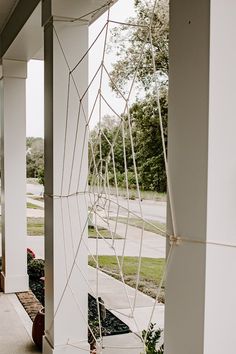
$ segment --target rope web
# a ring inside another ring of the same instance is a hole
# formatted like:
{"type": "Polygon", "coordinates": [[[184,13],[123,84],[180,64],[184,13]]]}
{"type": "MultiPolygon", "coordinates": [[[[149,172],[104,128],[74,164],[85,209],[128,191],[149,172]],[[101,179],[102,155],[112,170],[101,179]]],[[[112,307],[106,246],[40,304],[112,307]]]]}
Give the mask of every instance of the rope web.
{"type": "MultiPolygon", "coordinates": [[[[63,249],[66,281],[58,300],[54,320],[58,314],[66,293],[68,289],[78,307],[90,335],[91,349],[87,352],[100,353],[108,353],[112,349],[120,349],[127,352],[132,349],[137,349],[137,353],[146,353],[146,344],[148,330],[156,317],[156,314],[162,306],[159,302],[170,260],[177,242],[173,203],[170,182],[168,176],[168,170],[159,92],[159,81],[155,79],[155,88],[165,164],[168,181],[168,188],[174,235],[170,235],[150,221],[145,219],[140,190],[130,109],[136,88],[137,73],[143,58],[147,42],[152,43],[153,18],[159,2],[155,0],[148,24],[126,23],[112,20],[110,7],[113,1],[106,3],[106,18],[105,23],[89,47],[78,60],[75,66],[71,67],[57,27],[62,22],[78,22],[82,26],[88,26],[86,18],[89,14],[73,20],[57,18],[54,22],[54,31],[56,40],[68,71],[64,128],[63,154],[61,174],[60,193],[56,195],[45,195],[46,198],[53,198],[59,202],[60,206],[62,238],[61,242],[63,249]],[[109,39],[109,32],[114,25],[128,26],[132,28],[139,26],[145,29],[146,34],[134,72],[127,92],[122,92],[111,77],[107,60],[107,46],[109,39]],[[150,315],[144,326],[140,322],[137,310],[140,306],[141,296],[139,289],[141,279],[142,261],[147,234],[145,225],[153,226],[159,235],[154,236],[159,240],[156,252],[163,255],[155,258],[164,258],[163,252],[165,248],[166,238],[170,240],[165,265],[154,298],[149,299],[147,311],[150,315]],[[130,326],[139,339],[139,343],[135,346],[122,346],[122,341],[116,346],[105,340],[103,332],[103,311],[104,307],[130,326]],[[95,298],[97,310],[97,325],[96,330],[87,322],[87,316],[84,312],[78,296],[79,291],[74,285],[74,278],[78,276],[83,281],[90,294],[95,298]],[[78,79],[81,68],[98,42],[103,43],[100,49],[101,59],[96,70],[85,89],[79,86],[78,79]],[[125,284],[125,258],[130,244],[135,244],[135,255],[137,259],[136,278],[133,290],[125,284]],[[104,278],[109,280],[109,275],[115,277],[119,283],[118,289],[126,305],[122,307],[115,306],[113,299],[117,294],[107,297],[100,283],[104,278]],[[125,198],[121,197],[118,180],[117,163],[114,149],[117,144],[121,144],[121,153],[123,157],[124,170],[125,198]],[[104,110],[111,112],[112,116],[116,118],[116,132],[111,136],[108,131],[103,129],[103,114],[104,110]],[[136,209],[131,206],[128,159],[132,160],[132,168],[135,177],[136,209]],[[116,90],[116,94],[123,108],[123,112],[118,112],[116,106],[106,95],[105,86],[109,82],[116,90]],[[108,254],[114,256],[114,270],[106,270],[106,275],[102,270],[99,255],[108,254]],[[89,267],[89,276],[85,267],[81,266],[81,253],[87,253],[95,268],[89,267]],[[76,116],[71,113],[71,102],[76,95],[78,101],[76,116]],[[141,224],[141,228],[135,228],[129,224],[131,218],[137,219],[141,224]],[[87,240],[88,226],[93,228],[95,235],[94,239],[87,240]],[[91,129],[91,123],[95,119],[97,123],[97,130],[91,129]],[[103,140],[107,142],[108,150],[104,151],[103,140]],[[128,154],[127,145],[131,146],[131,158],[128,154]],[[87,111],[88,100],[92,95],[92,100],[87,111]],[[120,216],[126,222],[120,223],[120,216]],[[68,254],[72,253],[73,257],[72,261],[68,254]],[[145,335],[141,335],[143,330],[147,330],[145,335]],[[135,229],[135,240],[130,235],[134,234],[135,229]]],[[[156,74],[155,59],[155,54],[152,48],[152,63],[153,73],[156,74]]],[[[68,337],[68,345],[79,348],[78,344],[74,343],[68,337]]],[[[47,336],[50,337],[53,326],[53,320],[47,331],[47,336]]],[[[102,9],[98,8],[94,14],[102,9]]]]}

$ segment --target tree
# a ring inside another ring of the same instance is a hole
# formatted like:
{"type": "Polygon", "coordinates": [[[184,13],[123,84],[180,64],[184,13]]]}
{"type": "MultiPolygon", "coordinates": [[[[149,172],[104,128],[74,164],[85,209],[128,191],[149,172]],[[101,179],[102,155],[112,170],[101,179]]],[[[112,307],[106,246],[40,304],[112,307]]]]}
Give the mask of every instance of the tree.
{"type": "MultiPolygon", "coordinates": [[[[143,190],[152,190],[162,192],[166,192],[166,177],[163,154],[159,116],[157,101],[153,95],[147,95],[145,99],[138,101],[132,105],[129,111],[129,116],[131,124],[131,130],[133,139],[139,184],[143,190]]],[[[98,173],[101,167],[103,176],[106,172],[105,167],[107,163],[109,174],[109,181],[110,185],[115,185],[114,167],[113,163],[111,145],[113,146],[113,152],[115,164],[115,170],[117,181],[119,187],[125,187],[125,172],[124,149],[122,130],[120,127],[120,120],[117,118],[105,116],[101,124],[96,126],[91,134],[91,143],[93,146],[94,159],[96,163],[96,167],[93,162],[90,167],[91,175],[97,167],[98,173]],[[99,146],[101,138],[101,153],[99,146]]],[[[125,127],[124,137],[125,141],[127,173],[130,188],[135,187],[136,184],[130,137],[128,123],[128,116],[122,116],[125,127]]],[[[167,145],[167,106],[166,93],[163,87],[160,93],[160,99],[165,141],[165,145],[167,145]]],[[[92,157],[92,152],[90,147],[90,160],[92,157]]]]}
{"type": "MultiPolygon", "coordinates": [[[[106,165],[108,166],[109,176],[109,183],[114,186],[115,183],[114,168],[112,156],[114,155],[115,165],[115,173],[120,187],[124,185],[124,164],[123,143],[122,130],[120,129],[119,118],[113,117],[107,115],[103,117],[101,124],[97,124],[90,134],[89,154],[90,168],[90,174],[93,175],[97,172],[98,173],[102,172],[104,176],[106,169],[106,165]],[[100,152],[100,142],[102,147],[100,152]],[[94,155],[93,157],[92,152],[94,155]]],[[[129,147],[131,145],[128,143],[129,147]]],[[[127,147],[128,151],[130,149],[127,147]]]]}
{"type": "MultiPolygon", "coordinates": [[[[161,192],[166,192],[166,174],[165,170],[163,149],[161,135],[160,122],[156,97],[149,95],[144,99],[133,104],[130,110],[130,115],[132,122],[133,135],[135,138],[135,146],[137,166],[139,175],[141,188],[145,190],[153,190],[161,192]]],[[[165,91],[163,88],[160,94],[160,100],[162,117],[165,143],[165,148],[167,145],[167,96],[165,91]]]]}
{"type": "Polygon", "coordinates": [[[114,91],[126,92],[130,82],[136,77],[136,84],[140,85],[141,89],[141,97],[132,106],[129,111],[132,123],[132,131],[134,138],[137,166],[141,188],[165,192],[166,190],[166,176],[160,122],[160,113],[158,108],[157,85],[160,91],[159,95],[164,132],[165,146],[167,149],[167,114],[168,72],[168,51],[169,29],[169,8],[167,0],[158,0],[154,9],[154,0],[134,0],[136,16],[126,21],[137,26],[131,26],[123,25],[114,29],[112,35],[110,45],[114,51],[116,48],[117,60],[113,65],[111,73],[111,86],[114,91]]]}
{"type": "Polygon", "coordinates": [[[26,146],[27,148],[26,155],[27,177],[37,178],[39,177],[43,182],[44,168],[44,142],[42,138],[27,137],[26,140],[26,146]]]}
{"type": "Polygon", "coordinates": [[[134,0],[136,16],[127,20],[127,23],[131,23],[140,26],[130,26],[124,25],[117,27],[113,30],[109,46],[116,54],[118,59],[113,65],[111,73],[112,80],[115,84],[111,85],[115,91],[115,85],[123,92],[127,83],[132,80],[135,74],[137,75],[137,80],[145,90],[149,91],[155,75],[157,76],[161,85],[168,85],[168,52],[169,30],[169,6],[167,0],[159,0],[154,10],[154,0],[134,0]],[[154,74],[153,61],[154,56],[156,71],[154,74]],[[147,27],[151,25],[151,30],[147,27]]]}

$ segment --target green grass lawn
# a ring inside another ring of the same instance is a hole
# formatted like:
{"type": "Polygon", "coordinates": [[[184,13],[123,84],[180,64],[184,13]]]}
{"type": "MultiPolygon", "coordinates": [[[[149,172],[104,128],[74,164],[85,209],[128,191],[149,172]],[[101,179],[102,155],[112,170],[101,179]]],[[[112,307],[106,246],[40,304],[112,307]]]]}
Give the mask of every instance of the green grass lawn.
{"type": "MultiPolygon", "coordinates": [[[[144,226],[142,220],[137,218],[129,218],[129,225],[134,226],[140,228],[144,227],[144,230],[148,231],[161,235],[165,235],[166,229],[166,225],[155,220],[148,220],[151,224],[147,223],[149,222],[144,222],[144,226]],[[163,231],[161,231],[157,230],[159,229],[163,231]]],[[[127,223],[128,218],[124,217],[118,217],[118,222],[123,223],[127,223]]],[[[110,218],[115,221],[116,220],[115,216],[114,218],[110,218]]]]}
{"type": "Polygon", "coordinates": [[[27,208],[32,209],[38,209],[43,210],[43,208],[42,207],[29,202],[27,202],[27,208]]]}
{"type": "MultiPolygon", "coordinates": [[[[40,236],[44,235],[44,218],[40,217],[36,218],[32,217],[28,217],[27,220],[27,234],[30,236],[40,236]]],[[[98,235],[98,238],[102,238],[103,237],[106,239],[110,239],[112,238],[110,233],[107,229],[101,228],[99,231],[102,236],[102,237],[98,235]]],[[[97,238],[97,233],[95,229],[89,227],[88,232],[89,238],[97,238]]],[[[114,237],[116,239],[121,238],[120,236],[116,234],[114,237]]]]}
{"type": "MultiPolygon", "coordinates": [[[[141,199],[146,200],[165,201],[166,201],[166,193],[159,193],[155,191],[146,191],[140,190],[140,193],[141,199]]],[[[129,189],[129,199],[133,200],[137,198],[138,198],[137,191],[136,189],[129,189]]],[[[118,189],[118,195],[122,197],[127,198],[127,193],[126,188],[121,188],[120,186],[118,189]]],[[[116,194],[117,192],[115,187],[110,186],[110,192],[111,194],[116,196],[116,194]]]]}
{"type": "Polygon", "coordinates": [[[32,236],[40,236],[44,235],[44,218],[41,217],[37,218],[32,217],[28,217],[27,220],[27,235],[32,236]]]}
{"type": "MultiPolygon", "coordinates": [[[[141,265],[140,278],[139,285],[138,289],[144,293],[154,298],[156,297],[157,292],[157,288],[160,283],[164,271],[165,263],[165,259],[142,258],[141,265]]],[[[124,280],[126,284],[134,288],[136,287],[136,283],[138,268],[138,257],[124,257],[123,270],[124,276],[124,280]]],[[[115,256],[98,256],[99,267],[108,275],[111,271],[116,274],[112,276],[121,281],[118,265],[117,261],[115,256]]],[[[96,267],[96,264],[91,256],[89,258],[89,265],[95,267],[96,267]]],[[[160,301],[164,302],[164,290],[163,288],[159,300],[160,301]]],[[[121,257],[119,257],[120,261],[121,263],[121,257]]]]}
{"type": "MultiPolygon", "coordinates": [[[[140,195],[143,200],[151,200],[162,201],[166,201],[166,193],[159,193],[155,191],[146,191],[140,190],[140,195]]],[[[134,200],[134,199],[138,198],[137,191],[134,189],[130,189],[129,192],[129,198],[134,200]]],[[[127,192],[125,188],[118,188],[118,192],[119,196],[121,196],[125,198],[127,198],[127,192]]],[[[110,187],[110,193],[116,195],[116,190],[114,187],[110,187]]]]}
{"type": "Polygon", "coordinates": [[[38,196],[32,195],[31,198],[36,200],[44,202],[44,196],[38,196]]]}

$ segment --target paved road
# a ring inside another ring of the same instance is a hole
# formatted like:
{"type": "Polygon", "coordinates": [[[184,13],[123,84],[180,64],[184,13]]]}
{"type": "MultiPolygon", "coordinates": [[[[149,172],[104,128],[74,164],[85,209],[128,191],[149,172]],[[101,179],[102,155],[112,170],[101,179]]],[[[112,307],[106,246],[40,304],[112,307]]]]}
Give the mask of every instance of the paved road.
{"type": "MultiPolygon", "coordinates": [[[[121,236],[121,239],[116,239],[113,244],[111,239],[106,240],[102,239],[97,240],[95,239],[88,239],[88,253],[93,255],[97,253],[100,255],[122,255],[123,253],[127,256],[139,256],[140,252],[140,246],[142,243],[142,249],[141,253],[142,257],[159,258],[165,258],[165,253],[166,241],[164,237],[159,236],[154,233],[146,231],[142,233],[141,229],[129,225],[127,230],[125,224],[119,223],[117,224],[113,221],[109,220],[109,227],[104,221],[103,223],[102,218],[98,218],[98,224],[121,236]]],[[[43,237],[33,236],[35,237],[28,237],[28,247],[32,248],[40,259],[44,257],[43,249],[44,251],[43,237]]],[[[27,216],[42,217],[44,212],[43,210],[35,209],[27,209],[27,216]]],[[[43,207],[44,203],[28,197],[27,201],[43,207]]],[[[138,202],[132,204],[137,207],[138,202]]],[[[102,216],[103,211],[100,211],[102,216]]]]}
{"type": "MultiPolygon", "coordinates": [[[[165,223],[166,221],[166,202],[162,202],[147,200],[142,200],[139,204],[139,200],[129,200],[122,197],[117,198],[114,196],[110,196],[110,202],[106,202],[104,197],[101,198],[97,204],[102,208],[104,207],[110,211],[111,215],[115,216],[119,213],[119,216],[127,216],[129,209],[130,213],[130,217],[141,216],[146,219],[151,220],[156,220],[165,223]]],[[[27,184],[27,193],[31,193],[37,195],[42,195],[44,191],[44,186],[37,184],[27,184]]],[[[89,204],[91,205],[91,201],[89,204]]]]}
{"type": "MultiPolygon", "coordinates": [[[[140,202],[137,200],[128,200],[122,197],[117,197],[111,196],[109,201],[102,196],[99,200],[97,204],[98,208],[103,209],[103,208],[111,214],[111,216],[116,216],[118,212],[119,216],[128,216],[128,210],[130,213],[130,217],[143,217],[143,219],[160,221],[162,223],[166,223],[166,202],[160,202],[156,201],[144,200],[140,202]]],[[[93,202],[93,199],[90,200],[90,206],[93,202]]]]}
{"type": "Polygon", "coordinates": [[[27,183],[26,188],[27,193],[30,193],[36,195],[42,195],[44,191],[44,189],[43,185],[39,184],[31,184],[27,183]]]}

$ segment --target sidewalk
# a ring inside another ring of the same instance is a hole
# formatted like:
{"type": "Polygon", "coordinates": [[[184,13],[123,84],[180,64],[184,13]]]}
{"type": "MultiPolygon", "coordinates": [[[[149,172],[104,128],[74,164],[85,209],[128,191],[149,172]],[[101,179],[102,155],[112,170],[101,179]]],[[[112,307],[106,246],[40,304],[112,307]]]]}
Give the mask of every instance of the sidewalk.
{"type": "MultiPolygon", "coordinates": [[[[96,241],[98,244],[98,255],[103,255],[112,256],[116,255],[121,256],[123,252],[123,247],[125,242],[125,250],[124,255],[127,256],[138,257],[140,249],[140,244],[138,240],[137,241],[127,238],[126,242],[122,239],[118,239],[114,241],[114,248],[113,248],[111,239],[104,240],[99,238],[98,241],[95,239],[89,238],[87,242],[88,246],[89,255],[95,255],[97,251],[96,248],[96,241]]],[[[160,246],[159,245],[158,235],[154,236],[154,240],[152,239],[153,237],[144,233],[144,239],[142,249],[142,257],[155,258],[165,258],[165,249],[164,245],[160,246]]],[[[44,258],[44,236],[27,236],[27,247],[31,248],[35,253],[37,258],[44,258]]],[[[161,239],[161,242],[165,243],[165,239],[161,239]]]]}
{"type": "MultiPolygon", "coordinates": [[[[115,223],[115,221],[109,221],[109,225],[112,231],[121,236],[121,239],[114,240],[114,245],[111,239],[97,239],[88,238],[88,247],[91,254],[96,254],[97,250],[99,255],[115,255],[115,251],[118,256],[123,255],[123,247],[125,256],[139,256],[140,250],[141,239],[143,240],[141,257],[158,258],[165,258],[166,239],[164,237],[160,236],[155,233],[144,230],[142,235],[142,229],[128,225],[128,229],[126,231],[126,225],[121,223],[115,223]]],[[[42,251],[44,247],[42,236],[36,236],[32,237],[28,237],[28,247],[34,249],[38,258],[44,258],[44,255],[42,251]]],[[[27,216],[36,217],[44,217],[44,210],[34,209],[27,209],[27,216]]],[[[27,197],[27,201],[43,208],[44,206],[44,202],[32,199],[34,198],[27,197]]],[[[107,227],[107,225],[99,219],[99,226],[107,227]]]]}
{"type": "MultiPolygon", "coordinates": [[[[109,221],[112,232],[115,232],[123,238],[119,239],[115,239],[113,245],[111,239],[103,240],[105,239],[98,239],[98,255],[115,255],[115,251],[118,256],[123,255],[123,247],[125,256],[139,256],[140,250],[140,245],[142,240],[142,250],[141,255],[142,257],[157,258],[165,258],[166,239],[164,237],[160,236],[155,233],[144,230],[142,236],[142,230],[136,227],[128,225],[127,235],[126,232],[126,224],[118,223],[115,230],[115,222],[109,221]],[[125,234],[126,236],[126,241],[125,238],[125,234]]],[[[89,249],[91,254],[96,254],[96,250],[97,244],[96,239],[88,239],[88,243],[89,249]]],[[[104,224],[100,226],[105,226],[104,224]]]]}
{"type": "Polygon", "coordinates": [[[30,203],[31,203],[42,208],[44,208],[44,203],[43,199],[42,201],[32,198],[28,196],[27,197],[27,202],[30,203]]]}
{"type": "MultiPolygon", "coordinates": [[[[44,210],[40,209],[35,209],[27,208],[27,217],[44,217],[44,210]]],[[[44,202],[36,200],[36,199],[31,198],[27,196],[27,203],[31,203],[35,205],[44,209],[44,202]]]]}
{"type": "Polygon", "coordinates": [[[157,324],[157,327],[164,328],[164,305],[159,303],[155,304],[155,300],[139,291],[137,292],[136,302],[134,306],[135,293],[135,289],[127,285],[100,271],[97,272],[96,268],[89,267],[88,277],[90,289],[89,288],[90,293],[96,297],[100,296],[103,300],[107,309],[108,309],[129,326],[132,332],[139,333],[144,329],[146,329],[150,321],[157,324]],[[96,289],[97,280],[97,273],[98,275],[98,289],[96,289]],[[132,308],[134,308],[134,312],[132,314],[132,308]],[[153,311],[153,316],[151,317],[153,311]]]}
{"type": "MultiPolygon", "coordinates": [[[[103,337],[103,344],[105,348],[102,352],[104,354],[140,354],[143,349],[143,345],[139,336],[143,329],[147,329],[150,322],[155,323],[157,328],[164,328],[164,305],[157,303],[150,297],[128,286],[106,274],[89,266],[88,277],[89,292],[95,297],[100,296],[103,300],[107,309],[108,309],[117,317],[127,324],[133,333],[115,336],[103,337]]],[[[140,243],[142,235],[142,230],[129,225],[126,240],[117,238],[112,246],[112,240],[108,240],[98,239],[98,254],[105,255],[114,255],[114,247],[117,255],[122,255],[125,241],[125,255],[130,256],[139,256],[140,249],[140,243]]],[[[143,236],[142,257],[165,258],[165,246],[166,242],[165,238],[151,232],[144,231],[143,236]]],[[[28,236],[28,247],[32,248],[38,258],[44,258],[44,236],[28,236]]],[[[88,246],[91,254],[96,254],[96,239],[88,239],[88,246]]],[[[116,227],[116,233],[121,236],[125,237],[126,225],[118,223],[116,227]]],[[[111,221],[110,225],[113,232],[115,228],[115,222],[111,221]]],[[[43,202],[37,201],[37,205],[43,206],[43,202]]],[[[28,198],[28,200],[34,204],[35,200],[28,198]]]]}
{"type": "MultiPolygon", "coordinates": [[[[98,292],[96,288],[96,279],[97,273],[96,269],[89,267],[89,271],[88,280],[91,294],[97,296],[101,296],[107,307],[109,309],[118,317],[129,326],[132,331],[138,332],[147,327],[153,308],[154,300],[150,297],[138,291],[137,294],[137,298],[135,306],[134,317],[131,317],[130,303],[132,307],[135,295],[135,290],[110,276],[109,276],[102,272],[98,271],[98,292]]],[[[36,237],[29,236],[27,240],[35,242],[28,242],[28,246],[32,248],[38,258],[44,258],[44,252],[42,248],[44,240],[43,236],[36,237]]],[[[164,328],[164,304],[156,304],[154,311],[152,322],[156,323],[158,327],[164,328]]]]}
{"type": "MultiPolygon", "coordinates": [[[[154,311],[153,310],[154,300],[146,295],[138,291],[133,314],[129,306],[133,306],[133,302],[135,297],[135,289],[134,289],[111,277],[102,272],[98,272],[98,289],[96,289],[96,279],[97,273],[96,269],[89,267],[89,278],[90,291],[97,296],[101,296],[108,308],[118,317],[129,326],[133,332],[139,332],[147,327],[152,311],[153,311],[153,322],[163,329],[164,325],[164,305],[160,304],[156,304],[154,311]]],[[[112,231],[123,237],[126,235],[126,241],[124,239],[115,239],[113,245],[111,239],[104,240],[88,239],[88,247],[91,254],[96,254],[96,245],[98,240],[98,255],[115,255],[114,248],[117,255],[122,255],[124,246],[124,254],[127,256],[139,256],[141,239],[143,236],[142,251],[142,257],[161,258],[165,258],[165,250],[166,242],[165,238],[151,232],[144,231],[142,236],[142,230],[138,228],[129,225],[127,231],[125,224],[120,223],[116,224],[113,220],[109,224],[112,231]]],[[[28,236],[28,242],[27,246],[31,248],[36,254],[36,258],[44,258],[44,236],[28,236]]],[[[27,201],[43,207],[45,203],[27,197],[27,201]]],[[[101,226],[106,226],[105,223],[100,222],[101,226]]],[[[41,211],[36,209],[37,212],[41,211]]]]}

